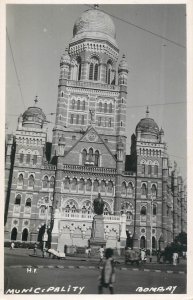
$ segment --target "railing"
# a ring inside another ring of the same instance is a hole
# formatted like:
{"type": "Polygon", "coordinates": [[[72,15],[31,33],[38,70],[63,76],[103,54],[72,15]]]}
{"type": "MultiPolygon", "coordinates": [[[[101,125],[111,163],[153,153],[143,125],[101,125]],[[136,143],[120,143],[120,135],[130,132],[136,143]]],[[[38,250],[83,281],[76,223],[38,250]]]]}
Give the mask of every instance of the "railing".
{"type": "Polygon", "coordinates": [[[120,221],[120,216],[108,215],[104,215],[104,220],[109,221],[120,221]]]}
{"type": "Polygon", "coordinates": [[[64,164],[64,170],[73,171],[87,172],[94,173],[99,173],[106,174],[104,173],[112,174],[116,174],[116,169],[110,168],[95,167],[91,166],[86,166],[72,165],[68,165],[64,164]]]}
{"type": "Polygon", "coordinates": [[[97,89],[108,90],[117,91],[118,93],[119,89],[119,86],[106,84],[102,83],[95,82],[91,81],[81,81],[67,80],[67,85],[70,86],[76,87],[89,88],[97,89]]]}
{"type": "Polygon", "coordinates": [[[131,171],[124,171],[123,174],[127,176],[136,176],[136,173],[131,171]]]}
{"type": "Polygon", "coordinates": [[[45,164],[41,166],[41,169],[52,170],[56,170],[56,166],[55,165],[45,164]]]}
{"type": "MultiPolygon", "coordinates": [[[[76,213],[64,212],[61,214],[61,218],[70,219],[80,219],[93,220],[93,217],[97,214],[90,213],[92,214],[76,213]]],[[[104,221],[115,221],[120,222],[121,217],[120,216],[110,215],[103,215],[104,219],[104,221]]]]}

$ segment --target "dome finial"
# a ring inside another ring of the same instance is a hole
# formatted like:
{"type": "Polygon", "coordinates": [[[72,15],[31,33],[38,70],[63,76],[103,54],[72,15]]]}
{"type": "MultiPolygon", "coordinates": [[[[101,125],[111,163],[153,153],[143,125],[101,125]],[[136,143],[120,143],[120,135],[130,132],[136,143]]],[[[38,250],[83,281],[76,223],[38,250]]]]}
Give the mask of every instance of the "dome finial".
{"type": "Polygon", "coordinates": [[[146,114],[146,118],[150,117],[149,116],[149,107],[147,105],[146,114]]]}
{"type": "Polygon", "coordinates": [[[38,101],[38,96],[36,95],[34,100],[35,104],[35,107],[38,101]]]}

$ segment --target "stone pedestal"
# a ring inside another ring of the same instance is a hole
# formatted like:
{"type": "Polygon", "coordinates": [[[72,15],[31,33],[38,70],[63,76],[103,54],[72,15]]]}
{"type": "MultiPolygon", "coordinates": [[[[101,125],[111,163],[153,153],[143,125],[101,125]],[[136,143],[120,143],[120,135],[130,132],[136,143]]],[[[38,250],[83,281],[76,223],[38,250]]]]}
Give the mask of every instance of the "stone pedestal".
{"type": "Polygon", "coordinates": [[[96,215],[95,217],[94,215],[92,226],[91,237],[89,241],[89,242],[91,249],[91,254],[95,255],[98,250],[101,246],[105,247],[106,243],[106,242],[104,238],[104,222],[103,215],[96,215]]]}

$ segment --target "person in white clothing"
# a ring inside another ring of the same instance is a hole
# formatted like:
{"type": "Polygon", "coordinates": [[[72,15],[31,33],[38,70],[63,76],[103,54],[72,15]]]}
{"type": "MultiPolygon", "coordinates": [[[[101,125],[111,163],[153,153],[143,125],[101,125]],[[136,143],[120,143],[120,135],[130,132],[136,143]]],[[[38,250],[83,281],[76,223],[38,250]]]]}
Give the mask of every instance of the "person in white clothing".
{"type": "Polygon", "coordinates": [[[173,254],[173,265],[177,265],[178,254],[179,253],[175,252],[173,254]]]}

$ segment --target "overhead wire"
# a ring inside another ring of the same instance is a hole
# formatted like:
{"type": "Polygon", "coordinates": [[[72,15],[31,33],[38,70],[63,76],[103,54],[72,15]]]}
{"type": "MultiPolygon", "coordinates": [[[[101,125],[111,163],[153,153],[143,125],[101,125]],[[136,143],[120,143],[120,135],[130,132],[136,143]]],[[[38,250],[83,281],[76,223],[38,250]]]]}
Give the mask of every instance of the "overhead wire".
{"type": "Polygon", "coordinates": [[[11,42],[8,32],[7,28],[6,26],[6,31],[9,44],[11,52],[11,54],[12,58],[15,71],[17,79],[20,92],[21,96],[22,103],[24,107],[25,110],[25,104],[23,96],[21,87],[20,82],[19,76],[18,74],[16,65],[13,52],[11,44],[11,42]]]}
{"type": "MultiPolygon", "coordinates": [[[[131,22],[121,18],[109,13],[110,12],[106,12],[106,11],[99,8],[97,9],[99,10],[118,20],[128,24],[129,25],[130,25],[144,31],[157,37],[167,41],[176,45],[177,46],[182,47],[180,48],[185,48],[186,50],[186,46],[183,45],[170,39],[166,37],[156,33],[141,26],[135,24],[131,22]]],[[[89,5],[85,5],[92,8],[94,7],[90,5],[89,5]]]]}

